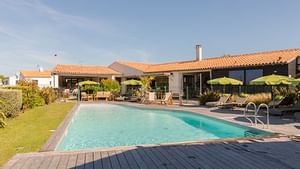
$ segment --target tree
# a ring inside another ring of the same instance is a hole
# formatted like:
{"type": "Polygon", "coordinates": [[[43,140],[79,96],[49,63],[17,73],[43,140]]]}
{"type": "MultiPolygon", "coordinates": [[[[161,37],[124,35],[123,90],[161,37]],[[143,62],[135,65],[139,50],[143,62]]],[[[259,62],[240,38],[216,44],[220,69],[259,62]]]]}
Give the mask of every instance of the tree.
{"type": "Polygon", "coordinates": [[[151,82],[156,78],[153,76],[141,76],[140,79],[142,92],[144,93],[150,91],[151,89],[151,82]]]}

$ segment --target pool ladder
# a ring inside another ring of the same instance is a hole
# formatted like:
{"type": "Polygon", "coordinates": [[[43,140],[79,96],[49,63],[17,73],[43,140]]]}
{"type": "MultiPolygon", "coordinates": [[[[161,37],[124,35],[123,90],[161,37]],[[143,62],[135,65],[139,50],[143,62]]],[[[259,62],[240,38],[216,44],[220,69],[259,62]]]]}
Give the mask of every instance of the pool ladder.
{"type": "Polygon", "coordinates": [[[249,102],[246,106],[244,112],[244,116],[249,122],[250,120],[250,122],[253,127],[254,124],[257,128],[257,124],[259,123],[262,124],[262,127],[265,128],[265,124],[262,120],[259,119],[258,113],[261,108],[265,107],[266,109],[266,116],[267,114],[266,118],[267,118],[266,122],[267,122],[266,126],[267,126],[266,128],[269,128],[269,109],[268,105],[263,103],[261,104],[257,107],[255,103],[251,102],[249,102]],[[254,112],[251,116],[249,113],[249,112],[254,112]],[[252,105],[253,109],[249,109],[252,105]],[[254,119],[254,123],[253,120],[251,118],[252,116],[254,119]]]}

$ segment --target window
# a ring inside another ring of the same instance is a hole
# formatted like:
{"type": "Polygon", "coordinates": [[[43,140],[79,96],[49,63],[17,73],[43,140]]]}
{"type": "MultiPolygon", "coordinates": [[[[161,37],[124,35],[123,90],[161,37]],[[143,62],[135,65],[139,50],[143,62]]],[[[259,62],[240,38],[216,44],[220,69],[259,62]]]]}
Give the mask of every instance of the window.
{"type": "Polygon", "coordinates": [[[229,71],[229,77],[232,78],[239,80],[243,82],[244,82],[244,70],[237,70],[233,71],[229,71]]]}
{"type": "Polygon", "coordinates": [[[300,71],[300,57],[298,57],[296,61],[296,73],[299,73],[300,71]]]}
{"type": "Polygon", "coordinates": [[[246,84],[249,84],[251,80],[253,80],[259,77],[263,76],[263,70],[261,69],[255,69],[251,70],[246,70],[246,84]]]}

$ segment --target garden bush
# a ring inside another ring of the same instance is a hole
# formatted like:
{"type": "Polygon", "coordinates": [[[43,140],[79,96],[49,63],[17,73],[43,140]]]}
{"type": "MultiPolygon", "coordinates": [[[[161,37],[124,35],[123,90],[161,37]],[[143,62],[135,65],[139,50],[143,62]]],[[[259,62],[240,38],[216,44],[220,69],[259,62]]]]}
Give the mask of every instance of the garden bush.
{"type": "Polygon", "coordinates": [[[37,106],[41,106],[45,104],[45,100],[43,98],[40,93],[40,90],[36,83],[24,80],[20,80],[22,81],[19,81],[17,86],[12,87],[8,87],[8,89],[13,89],[22,90],[22,107],[23,109],[32,108],[37,106]]]}
{"type": "Polygon", "coordinates": [[[101,87],[103,91],[108,91],[112,93],[112,94],[116,94],[120,93],[121,89],[121,87],[118,81],[114,80],[106,79],[108,80],[102,80],[100,84],[100,88],[101,87]]]}
{"type": "Polygon", "coordinates": [[[49,104],[54,102],[57,98],[57,96],[56,92],[53,88],[49,87],[45,87],[41,89],[40,94],[43,98],[45,102],[45,104],[49,104]]]}
{"type": "Polygon", "coordinates": [[[209,102],[216,101],[220,98],[220,94],[216,92],[211,90],[208,90],[206,91],[199,96],[199,99],[200,105],[205,105],[205,103],[209,102]]]}
{"type": "Polygon", "coordinates": [[[271,93],[259,93],[257,94],[249,94],[248,97],[248,102],[252,102],[258,105],[262,103],[266,103],[267,104],[272,100],[271,93]]]}
{"type": "Polygon", "coordinates": [[[20,111],[22,107],[22,93],[20,90],[16,90],[0,89],[0,111],[7,117],[13,117],[17,116],[20,111]]]}

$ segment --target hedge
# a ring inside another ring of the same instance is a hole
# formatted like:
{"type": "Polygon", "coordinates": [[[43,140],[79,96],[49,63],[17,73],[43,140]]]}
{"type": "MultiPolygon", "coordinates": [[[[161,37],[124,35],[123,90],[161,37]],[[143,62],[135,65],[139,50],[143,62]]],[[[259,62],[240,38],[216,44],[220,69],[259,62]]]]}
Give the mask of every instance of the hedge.
{"type": "Polygon", "coordinates": [[[17,116],[20,111],[22,107],[22,91],[20,90],[14,90],[0,89],[0,108],[1,112],[3,112],[6,117],[13,117],[17,116]]]}

